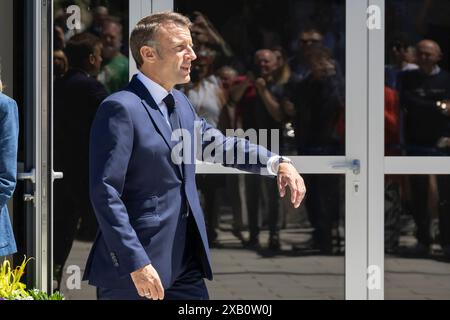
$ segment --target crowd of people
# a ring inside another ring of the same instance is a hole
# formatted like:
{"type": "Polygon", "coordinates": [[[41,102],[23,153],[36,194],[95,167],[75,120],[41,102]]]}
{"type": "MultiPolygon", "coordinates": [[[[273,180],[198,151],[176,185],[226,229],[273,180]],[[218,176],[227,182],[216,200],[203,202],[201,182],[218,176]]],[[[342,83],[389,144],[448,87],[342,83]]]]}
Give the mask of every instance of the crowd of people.
{"type": "Polygon", "coordinates": [[[54,256],[55,274],[58,284],[61,280],[63,267],[69,255],[75,237],[93,241],[97,230],[97,222],[89,198],[89,165],[88,161],[90,128],[99,105],[108,95],[125,87],[129,80],[129,67],[128,50],[124,48],[123,38],[128,36],[120,19],[109,14],[108,8],[99,5],[93,11],[91,24],[76,32],[68,29],[66,25],[67,16],[64,10],[55,16],[54,37],[54,149],[54,167],[64,171],[64,179],[55,184],[54,219],[54,256]]]}
{"type": "MultiPolygon", "coordinates": [[[[392,156],[429,156],[434,157],[450,155],[450,100],[450,82],[449,73],[439,66],[443,53],[440,46],[436,41],[429,39],[423,39],[415,44],[409,41],[407,35],[400,34],[394,37],[390,47],[393,63],[386,66],[385,104],[386,122],[386,154],[392,156]]],[[[450,209],[449,205],[450,201],[449,177],[445,175],[430,176],[426,175],[414,175],[407,178],[389,176],[387,180],[387,188],[391,191],[390,196],[386,195],[389,205],[386,214],[389,229],[386,240],[386,246],[389,251],[396,252],[398,248],[398,231],[399,207],[401,203],[401,194],[407,192],[409,197],[409,208],[416,226],[417,245],[411,248],[400,248],[404,254],[429,255],[433,241],[431,233],[431,217],[429,203],[430,185],[434,181],[437,187],[433,189],[436,194],[439,220],[439,242],[445,255],[450,255],[450,222],[449,217],[450,209]]]]}

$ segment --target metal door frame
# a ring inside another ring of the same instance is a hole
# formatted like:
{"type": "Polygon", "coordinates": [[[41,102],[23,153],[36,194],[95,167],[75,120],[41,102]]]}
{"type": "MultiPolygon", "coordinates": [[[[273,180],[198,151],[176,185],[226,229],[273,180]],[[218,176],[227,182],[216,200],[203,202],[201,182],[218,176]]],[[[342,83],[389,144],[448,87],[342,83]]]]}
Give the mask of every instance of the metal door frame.
{"type": "Polygon", "coordinates": [[[24,107],[26,111],[25,128],[25,154],[24,172],[18,172],[18,179],[25,181],[25,193],[24,197],[26,217],[26,255],[33,258],[28,269],[28,286],[49,292],[52,288],[52,244],[51,193],[50,171],[51,165],[51,130],[50,113],[51,109],[52,53],[51,47],[52,37],[52,2],[47,0],[39,1],[25,1],[24,21],[25,25],[25,42],[30,54],[25,54],[25,88],[24,107]]]}

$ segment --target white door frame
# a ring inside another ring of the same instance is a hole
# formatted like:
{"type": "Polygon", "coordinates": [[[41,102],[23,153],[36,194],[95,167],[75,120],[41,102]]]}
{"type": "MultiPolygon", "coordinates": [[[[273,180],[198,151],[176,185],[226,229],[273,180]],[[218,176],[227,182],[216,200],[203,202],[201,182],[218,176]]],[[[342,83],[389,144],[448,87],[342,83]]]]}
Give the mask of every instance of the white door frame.
{"type": "Polygon", "coordinates": [[[385,106],[384,99],[384,83],[385,79],[384,72],[385,58],[384,0],[369,0],[369,6],[375,6],[375,10],[380,10],[381,28],[368,30],[368,103],[368,113],[367,124],[369,133],[367,142],[368,154],[368,166],[369,170],[368,181],[368,226],[367,230],[368,234],[368,268],[370,268],[368,276],[368,299],[373,300],[384,300],[384,192],[385,188],[384,183],[384,156],[385,152],[384,115],[385,106]]]}

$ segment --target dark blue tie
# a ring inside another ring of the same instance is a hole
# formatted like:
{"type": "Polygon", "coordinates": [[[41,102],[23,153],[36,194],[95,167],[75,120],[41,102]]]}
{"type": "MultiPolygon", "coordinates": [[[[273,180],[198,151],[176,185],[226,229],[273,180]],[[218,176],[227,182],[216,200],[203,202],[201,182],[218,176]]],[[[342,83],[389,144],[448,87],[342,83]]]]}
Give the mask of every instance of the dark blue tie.
{"type": "MultiPolygon", "coordinates": [[[[181,128],[179,120],[177,111],[175,106],[175,102],[174,98],[172,94],[168,94],[163,100],[164,104],[165,103],[168,110],[169,120],[171,127],[172,127],[172,131],[174,131],[181,128]]],[[[179,166],[182,176],[184,175],[183,168],[182,166],[179,166]]],[[[182,140],[182,136],[180,136],[180,141],[182,140]]]]}
{"type": "Polygon", "coordinates": [[[180,128],[178,116],[175,106],[175,102],[174,98],[172,94],[168,94],[163,100],[167,107],[168,111],[169,118],[169,122],[172,128],[172,130],[175,130],[180,128]]]}

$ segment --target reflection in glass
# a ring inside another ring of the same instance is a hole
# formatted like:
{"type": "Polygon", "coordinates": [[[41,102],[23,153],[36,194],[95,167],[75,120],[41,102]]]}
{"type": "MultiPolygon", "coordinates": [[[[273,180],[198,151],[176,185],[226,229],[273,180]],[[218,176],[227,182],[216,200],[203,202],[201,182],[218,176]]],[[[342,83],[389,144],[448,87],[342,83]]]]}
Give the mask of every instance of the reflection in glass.
{"type": "MultiPolygon", "coordinates": [[[[194,23],[192,33],[198,59],[194,62],[193,83],[184,88],[188,91],[198,90],[198,76],[206,77],[205,87],[217,82],[221,88],[215,91],[219,105],[212,119],[229,119],[219,123],[222,129],[265,129],[278,132],[277,144],[260,142],[275,151],[279,150],[286,155],[343,155],[345,150],[345,0],[325,1],[297,0],[286,1],[281,5],[272,1],[234,1],[232,6],[225,2],[213,3],[200,0],[187,2],[179,0],[174,2],[175,10],[189,16],[194,23]]],[[[198,107],[200,111],[206,108],[211,110],[210,105],[198,107]]]]}
{"type": "Polygon", "coordinates": [[[207,282],[211,299],[344,299],[344,249],[345,245],[344,196],[344,176],[309,175],[304,177],[311,188],[316,187],[323,191],[316,198],[311,191],[304,203],[299,209],[293,209],[288,197],[279,200],[279,206],[274,209],[270,199],[279,195],[269,188],[269,180],[249,186],[248,175],[214,175],[217,182],[214,186],[215,198],[210,200],[205,192],[206,186],[213,187],[202,175],[197,180],[210,237],[214,231],[214,241],[210,243],[215,277],[214,282],[207,282]],[[272,236],[274,222],[278,231],[278,245],[274,246],[272,236]],[[258,201],[260,205],[248,201],[249,194],[259,194],[258,201]],[[326,201],[318,201],[320,197],[326,197],[326,201]]]}
{"type": "Polygon", "coordinates": [[[385,183],[385,248],[386,252],[385,269],[385,295],[387,299],[450,299],[450,175],[423,175],[397,176],[386,176],[385,183]]]}
{"type": "Polygon", "coordinates": [[[386,131],[386,155],[395,156],[450,156],[450,76],[448,72],[450,52],[450,40],[448,36],[450,25],[448,17],[450,13],[450,2],[437,1],[390,1],[386,3],[386,57],[385,78],[386,92],[385,99],[386,131]]]}
{"type": "MultiPolygon", "coordinates": [[[[328,1],[290,0],[281,5],[272,1],[237,1],[231,2],[190,1],[176,0],[174,4],[175,11],[188,15],[193,22],[192,35],[195,49],[198,59],[194,61],[190,84],[181,88],[191,100],[196,111],[218,129],[269,130],[269,139],[255,141],[285,155],[344,155],[345,117],[345,85],[344,81],[345,59],[345,4],[344,0],[328,1]],[[278,131],[280,138],[272,141],[270,131],[278,131]]],[[[287,198],[280,200],[274,179],[250,175],[231,177],[213,176],[197,176],[215,264],[216,281],[209,284],[211,298],[237,299],[312,298],[344,299],[344,259],[341,255],[344,247],[344,178],[338,175],[311,175],[305,178],[309,194],[300,210],[291,210],[287,198]],[[253,282],[243,288],[242,281],[253,282]]]]}
{"type": "Polygon", "coordinates": [[[89,169],[88,160],[90,127],[98,107],[108,95],[125,87],[129,79],[128,44],[128,0],[108,2],[108,6],[99,5],[97,1],[77,1],[74,6],[72,1],[55,0],[54,5],[54,126],[54,167],[56,171],[64,172],[64,179],[56,181],[54,185],[54,237],[53,241],[54,255],[54,269],[55,289],[63,291],[68,299],[75,299],[74,293],[79,293],[81,298],[96,298],[92,288],[76,292],[67,288],[65,283],[69,267],[73,265],[83,268],[91,245],[97,230],[97,222],[89,200],[88,187],[89,169]],[[74,240],[86,241],[81,243],[74,240]]]}

